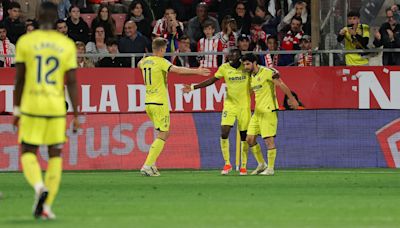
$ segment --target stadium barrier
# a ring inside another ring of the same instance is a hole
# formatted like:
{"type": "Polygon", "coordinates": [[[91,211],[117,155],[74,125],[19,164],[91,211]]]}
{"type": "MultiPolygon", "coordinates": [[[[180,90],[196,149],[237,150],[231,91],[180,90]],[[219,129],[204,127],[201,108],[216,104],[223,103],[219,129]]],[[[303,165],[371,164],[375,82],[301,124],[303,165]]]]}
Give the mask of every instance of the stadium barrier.
{"type": "MultiPolygon", "coordinates": [[[[277,164],[278,168],[319,167],[351,168],[364,167],[400,167],[400,67],[310,67],[308,68],[279,68],[283,79],[299,96],[308,110],[279,112],[279,122],[277,142],[278,151],[277,164]]],[[[64,150],[64,166],[68,170],[119,169],[138,169],[142,164],[154,136],[153,126],[144,113],[144,89],[140,72],[136,69],[79,69],[78,79],[82,99],[80,105],[82,127],[76,135],[68,133],[69,139],[64,150]]],[[[171,136],[158,162],[159,168],[187,168],[198,169],[219,168],[224,164],[219,147],[220,113],[225,92],[224,83],[220,81],[217,85],[185,95],[180,90],[183,84],[196,82],[206,79],[200,76],[186,77],[169,74],[169,88],[172,114],[171,119],[171,136]]],[[[20,170],[17,135],[12,125],[12,117],[8,112],[12,111],[14,69],[0,69],[0,111],[5,114],[0,116],[0,171],[20,170]]],[[[42,164],[47,159],[45,149],[41,148],[39,153],[42,164]]],[[[255,166],[254,160],[250,154],[249,168],[255,166]]],[[[231,134],[231,141],[235,143],[235,134],[231,134]]],[[[278,93],[280,105],[282,100],[282,94],[278,93]]],[[[232,160],[235,157],[231,148],[232,160]]]]}

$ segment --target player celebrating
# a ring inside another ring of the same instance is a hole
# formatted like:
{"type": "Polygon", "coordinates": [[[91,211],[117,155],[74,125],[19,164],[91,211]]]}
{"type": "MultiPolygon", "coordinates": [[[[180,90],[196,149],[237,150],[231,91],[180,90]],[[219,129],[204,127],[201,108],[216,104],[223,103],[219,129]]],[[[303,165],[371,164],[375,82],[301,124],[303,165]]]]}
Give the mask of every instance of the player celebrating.
{"type": "Polygon", "coordinates": [[[206,76],[210,75],[210,70],[205,68],[192,69],[184,67],[179,67],[172,64],[167,60],[163,58],[167,47],[167,40],[161,38],[157,38],[152,41],[153,56],[145,57],[139,62],[139,66],[142,71],[144,82],[146,86],[146,99],[145,97],[146,112],[153,123],[155,128],[159,132],[156,138],[152,144],[146,160],[140,172],[146,176],[159,176],[160,174],[155,164],[157,159],[160,154],[169,135],[170,118],[168,98],[167,79],[167,73],[172,72],[180,74],[187,74],[192,75],[194,74],[206,76]]]}
{"type": "Polygon", "coordinates": [[[73,126],[75,132],[79,125],[77,118],[77,96],[76,73],[77,64],[76,59],[76,49],[73,41],[53,29],[57,18],[57,5],[50,2],[44,2],[40,8],[39,17],[40,29],[21,37],[16,46],[16,75],[14,109],[14,125],[19,125],[19,131],[18,140],[22,148],[21,164],[24,175],[29,184],[35,189],[34,215],[36,218],[55,219],[55,214],[51,211],[51,206],[58,191],[61,179],[62,165],[61,151],[66,138],[65,134],[66,128],[66,111],[64,91],[64,76],[66,76],[66,82],[74,110],[73,126]],[[49,154],[48,167],[43,181],[41,169],[36,156],[36,152],[39,145],[47,145],[49,154]]]}
{"type": "MultiPolygon", "coordinates": [[[[189,92],[195,89],[206,87],[213,84],[223,77],[227,86],[227,95],[224,104],[221,121],[221,136],[220,141],[221,149],[225,164],[221,173],[223,175],[227,175],[232,170],[232,166],[230,162],[229,143],[229,139],[228,137],[231,129],[237,118],[238,122],[238,126],[241,137],[241,150],[242,160],[240,172],[240,175],[247,175],[247,169],[246,169],[248,153],[248,145],[246,141],[246,134],[251,115],[250,104],[250,81],[249,74],[245,72],[243,66],[240,61],[241,55],[241,51],[238,49],[231,49],[228,55],[228,63],[222,64],[218,69],[215,76],[196,85],[188,86],[190,85],[185,85],[184,92],[189,92]]],[[[261,164],[266,164],[260,151],[259,150],[260,154],[255,154],[257,161],[261,164]]]]}
{"type": "Polygon", "coordinates": [[[252,150],[257,151],[261,151],[260,147],[255,140],[260,133],[265,142],[268,149],[267,155],[268,161],[268,168],[261,172],[262,175],[274,175],[274,167],[276,155],[276,147],[274,142],[274,138],[276,135],[278,118],[276,112],[279,108],[276,96],[275,86],[278,86],[289,98],[289,105],[294,109],[298,108],[298,103],[289,89],[280,78],[279,72],[273,68],[269,69],[257,64],[258,59],[256,55],[249,53],[242,58],[242,60],[245,70],[251,73],[251,89],[254,91],[256,104],[254,113],[250,121],[247,133],[247,141],[252,150]]]}

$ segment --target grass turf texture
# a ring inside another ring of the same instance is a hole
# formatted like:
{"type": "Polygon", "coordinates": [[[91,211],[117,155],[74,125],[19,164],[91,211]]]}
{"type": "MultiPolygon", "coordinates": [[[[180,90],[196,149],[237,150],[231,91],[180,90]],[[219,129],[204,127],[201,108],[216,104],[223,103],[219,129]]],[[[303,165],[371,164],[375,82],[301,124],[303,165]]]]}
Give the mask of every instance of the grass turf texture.
{"type": "Polygon", "coordinates": [[[62,185],[54,206],[54,210],[58,217],[56,221],[35,221],[31,215],[31,205],[33,201],[33,191],[25,181],[21,173],[0,173],[0,189],[3,193],[3,197],[0,201],[0,227],[97,227],[262,227],[399,227],[400,221],[399,211],[400,199],[400,170],[384,169],[369,169],[337,170],[323,169],[321,170],[278,170],[274,177],[256,176],[220,176],[218,171],[161,171],[162,177],[140,177],[137,171],[133,172],[114,171],[110,172],[67,172],[63,174],[62,185]]]}

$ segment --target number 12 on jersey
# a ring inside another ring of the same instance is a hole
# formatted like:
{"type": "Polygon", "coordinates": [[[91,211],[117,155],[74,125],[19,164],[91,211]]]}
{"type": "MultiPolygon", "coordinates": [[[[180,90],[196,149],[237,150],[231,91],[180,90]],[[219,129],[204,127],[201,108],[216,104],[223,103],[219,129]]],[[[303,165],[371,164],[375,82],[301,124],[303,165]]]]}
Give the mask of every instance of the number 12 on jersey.
{"type": "Polygon", "coordinates": [[[152,83],[152,81],[151,76],[152,78],[151,72],[151,68],[143,68],[144,72],[144,84],[149,85],[153,84],[152,83]]]}

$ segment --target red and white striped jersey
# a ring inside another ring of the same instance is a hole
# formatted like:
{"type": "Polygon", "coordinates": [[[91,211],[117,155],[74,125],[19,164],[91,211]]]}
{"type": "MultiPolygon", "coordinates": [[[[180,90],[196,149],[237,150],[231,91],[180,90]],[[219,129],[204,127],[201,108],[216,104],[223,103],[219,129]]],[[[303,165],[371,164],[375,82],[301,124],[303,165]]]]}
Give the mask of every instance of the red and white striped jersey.
{"type": "Polygon", "coordinates": [[[217,33],[216,37],[221,40],[221,41],[223,48],[223,52],[229,52],[229,50],[237,47],[237,44],[238,34],[234,32],[229,36],[221,31],[222,32],[217,33]]]}
{"type": "MultiPolygon", "coordinates": [[[[220,52],[224,49],[222,43],[219,38],[215,36],[211,38],[201,38],[198,42],[197,52],[220,52]]],[[[214,68],[218,67],[217,55],[205,55],[203,59],[200,62],[200,66],[203,67],[207,67],[214,68]]]]}
{"type": "MultiPolygon", "coordinates": [[[[167,32],[167,23],[165,18],[164,17],[158,20],[157,20],[156,24],[153,29],[153,31],[152,33],[156,35],[158,37],[163,37],[167,32]]],[[[182,22],[178,22],[180,27],[181,27],[182,31],[184,31],[184,26],[182,22]]]]}

